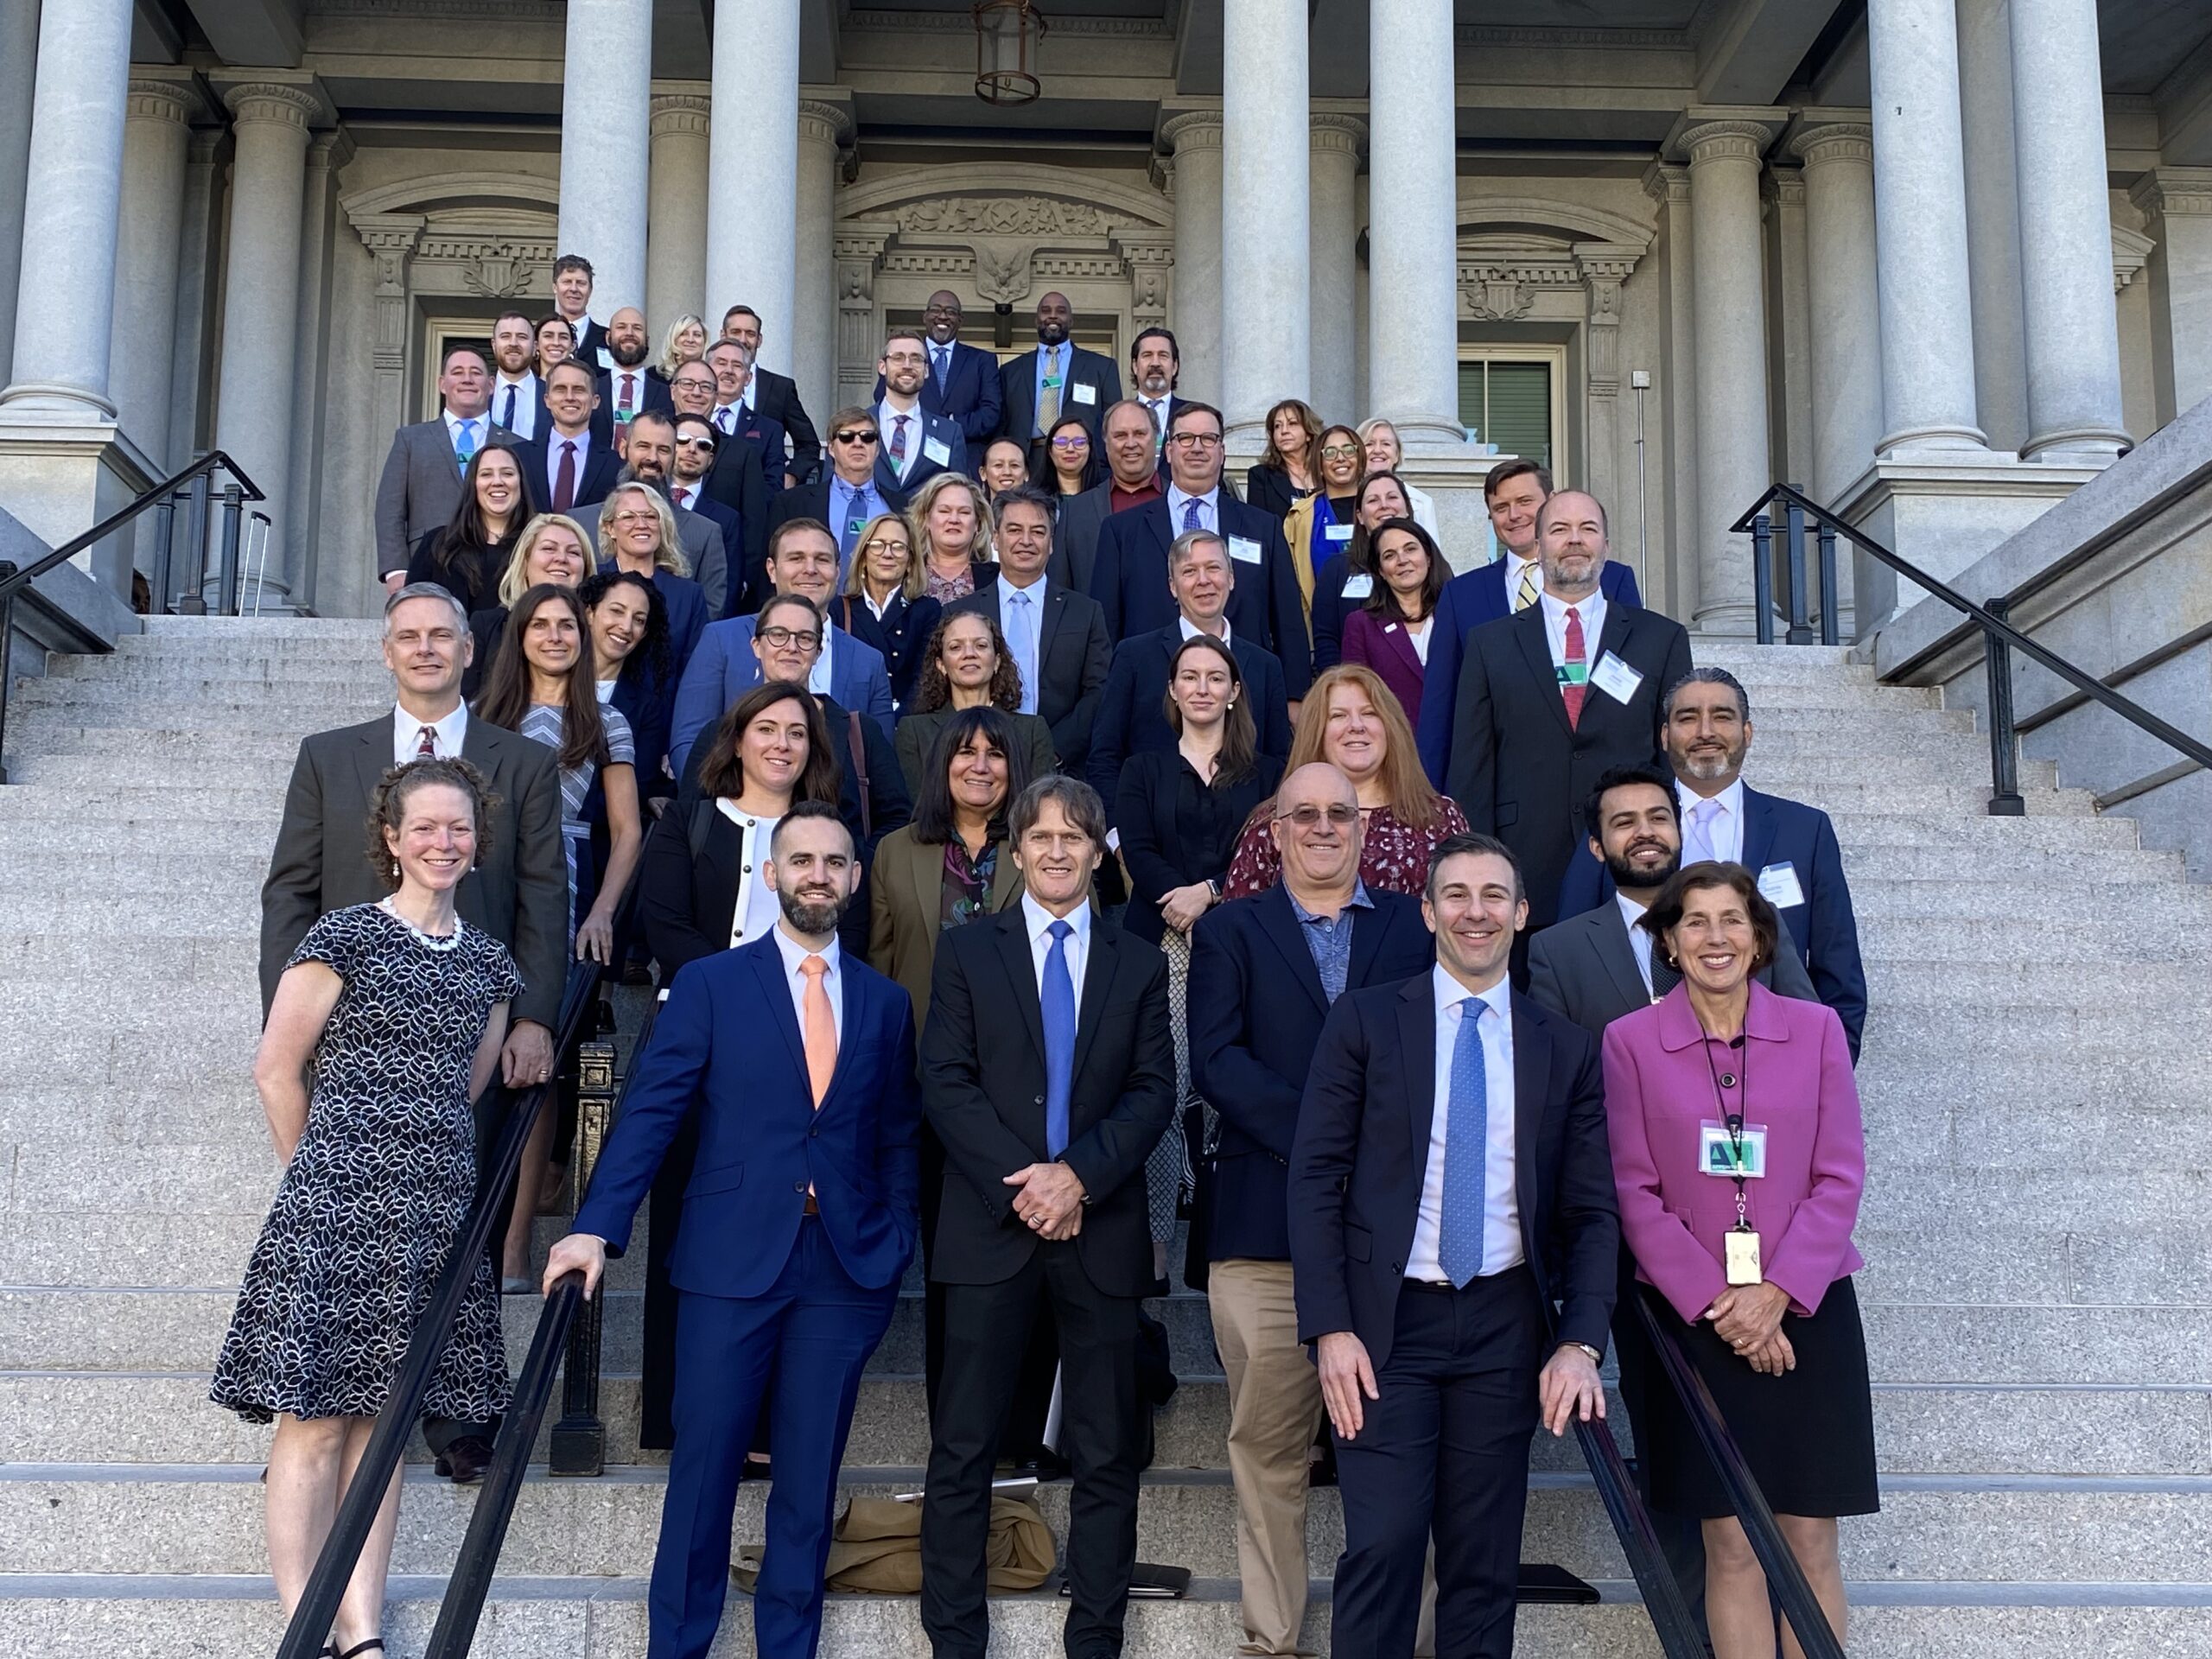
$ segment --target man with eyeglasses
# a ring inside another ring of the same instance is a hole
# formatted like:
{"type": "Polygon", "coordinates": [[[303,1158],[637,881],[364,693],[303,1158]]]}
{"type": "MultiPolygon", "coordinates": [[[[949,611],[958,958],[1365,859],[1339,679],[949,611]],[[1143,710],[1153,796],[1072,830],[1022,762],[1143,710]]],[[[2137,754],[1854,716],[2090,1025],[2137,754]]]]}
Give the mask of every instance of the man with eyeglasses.
{"type": "MultiPolygon", "coordinates": [[[[617,435],[616,444],[624,463],[616,483],[644,483],[670,499],[677,530],[677,544],[701,592],[709,620],[723,615],[732,584],[731,558],[718,524],[674,503],[669,489],[676,456],[676,424],[670,416],[656,410],[640,412],[617,435]]],[[[572,515],[595,546],[604,501],[577,508],[572,515]]]]}
{"type": "MultiPolygon", "coordinates": [[[[918,392],[923,410],[950,419],[959,426],[971,456],[980,455],[982,445],[999,430],[1003,399],[994,354],[958,341],[963,312],[960,297],[947,289],[930,295],[922,318],[928,369],[918,392]]],[[[886,394],[886,378],[880,372],[874,395],[880,404],[886,394]]]]}
{"type": "Polygon", "coordinates": [[[746,401],[755,374],[753,353],[740,342],[721,340],[709,346],[703,359],[715,383],[709,420],[722,440],[746,439],[756,448],[761,459],[766,487],[772,495],[785,488],[785,459],[788,444],[783,424],[746,401]]]}
{"type": "Polygon", "coordinates": [[[1192,931],[1188,1030],[1192,1084],[1218,1117],[1203,1250],[1211,1320],[1226,1374],[1230,1402],[1229,1460],[1238,1505],[1237,1541],[1246,1655],[1296,1655],[1307,1600],[1306,1503],[1310,1457],[1323,1409],[1318,1376],[1298,1335],[1290,1257],[1287,1175],[1306,1072],[1329,1008],[1347,990],[1405,981],[1426,970],[1432,949],[1416,899],[1366,888],[1358,874],[1363,834],[1355,787],[1337,767],[1319,762],[1294,771],[1278,788],[1269,832],[1281,856],[1281,884],[1210,910],[1192,931]]]}
{"type": "MultiPolygon", "coordinates": [[[[680,512],[690,512],[711,521],[721,531],[726,556],[742,557],[746,524],[734,510],[712,496],[706,486],[718,459],[718,435],[704,414],[680,412],[676,418],[675,451],[670,484],[670,497],[680,512]]],[[[729,572],[728,589],[720,615],[737,614],[750,607],[741,601],[742,592],[755,573],[750,569],[729,572]]],[[[684,370],[698,369],[698,364],[686,364],[684,370]]]]}
{"type": "Polygon", "coordinates": [[[1300,592],[1278,518],[1237,500],[1222,487],[1224,425],[1220,412],[1209,404],[1187,400],[1175,404],[1166,445],[1171,480],[1165,497],[1110,516],[1101,525],[1090,590],[1105,609],[1109,630],[1119,640],[1166,628],[1176,619],[1168,569],[1170,543],[1191,531],[1207,531],[1223,537],[1237,576],[1226,613],[1237,634],[1274,652],[1280,661],[1293,714],[1311,681],[1311,646],[1300,592]]]}
{"type": "Polygon", "coordinates": [[[911,493],[939,472],[970,472],[969,451],[960,425],[950,417],[928,412],[921,400],[922,387],[930,377],[925,340],[918,331],[894,328],[887,334],[877,367],[883,389],[874,413],[878,430],[884,435],[874,457],[877,487],[896,489],[911,493]]]}
{"type": "Polygon", "coordinates": [[[771,474],[781,475],[785,436],[772,421],[757,425],[742,399],[753,390],[750,353],[741,344],[726,340],[710,346],[702,363],[683,365],[669,384],[679,412],[703,414],[715,431],[716,454],[704,486],[706,493],[734,513],[742,527],[742,544],[730,543],[729,556],[744,579],[734,581],[722,614],[736,614],[753,609],[767,591],[760,578],[769,531],[772,526],[771,474]],[[702,391],[698,378],[703,373],[713,383],[702,391]]]}

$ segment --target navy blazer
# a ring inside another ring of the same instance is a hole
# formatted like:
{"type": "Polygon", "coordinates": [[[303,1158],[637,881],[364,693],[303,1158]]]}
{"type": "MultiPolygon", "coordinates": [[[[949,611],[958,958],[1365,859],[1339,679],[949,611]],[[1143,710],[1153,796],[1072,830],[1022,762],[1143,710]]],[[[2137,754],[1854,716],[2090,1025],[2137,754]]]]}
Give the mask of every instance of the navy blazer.
{"type": "MultiPolygon", "coordinates": [[[[955,340],[944,387],[940,389],[933,367],[925,376],[918,397],[925,412],[948,417],[958,425],[974,458],[979,461],[983,448],[999,431],[1003,402],[997,361],[995,353],[955,340]]],[[[886,391],[884,378],[878,374],[870,404],[880,404],[886,391]]],[[[925,353],[938,349],[934,343],[925,340],[925,353]]]]}
{"type": "MultiPolygon", "coordinates": [[[[1808,804],[1762,792],[1744,785],[1743,863],[1755,876],[1777,865],[1792,868],[1805,903],[1777,911],[1819,999],[1839,1014],[1854,1063],[1859,1058],[1868,998],[1852,900],[1835,833],[1827,813],[1808,804]]],[[[1560,915],[1562,920],[1611,901],[1615,887],[1601,861],[1588,853],[1586,841],[1560,887],[1560,915]]]]}
{"type": "MultiPolygon", "coordinates": [[[[1052,581],[1047,575],[1044,612],[1039,624],[1038,715],[1050,725],[1061,769],[1076,777],[1084,774],[1093,737],[1096,712],[1109,671],[1112,644],[1096,601],[1081,592],[1052,581]]],[[[943,614],[979,613],[997,623],[1001,611],[996,566],[987,566],[990,581],[981,580],[973,592],[944,606],[943,614]]]]}
{"type": "Polygon", "coordinates": [[[784,426],[773,417],[750,408],[741,406],[742,418],[740,433],[757,448],[762,459],[764,487],[771,496],[785,489],[788,466],[787,439],[784,426]]]}
{"type": "MultiPolygon", "coordinates": [[[[1311,653],[1303,601],[1279,520],[1234,499],[1224,488],[1217,496],[1220,529],[1226,538],[1257,543],[1261,563],[1232,560],[1234,584],[1225,612],[1234,632],[1274,652],[1280,663],[1288,698],[1301,699],[1311,682],[1311,653]]],[[[1100,528],[1090,590],[1105,611],[1109,636],[1119,641],[1166,627],[1176,621],[1178,606],[1168,587],[1168,550],[1176,533],[1171,525],[1167,498],[1164,495],[1142,505],[1108,516],[1100,528]]]]}
{"type": "MultiPolygon", "coordinates": [[[[589,430],[588,445],[575,482],[570,509],[601,502],[613,487],[623,463],[612,447],[611,434],[603,440],[595,424],[589,430]]],[[[552,512],[552,479],[558,464],[557,451],[550,446],[560,442],[549,420],[542,430],[546,436],[514,446],[524,475],[525,489],[533,511],[552,512]]]]}
{"type": "Polygon", "coordinates": [[[714,464],[705,480],[704,493],[735,513],[742,528],[740,541],[724,537],[728,567],[723,614],[731,616],[755,607],[769,591],[764,575],[767,535],[771,526],[768,506],[771,498],[765,480],[764,462],[759,445],[741,434],[720,435],[714,464]]]}
{"type": "Polygon", "coordinates": [[[913,448],[913,461],[902,483],[889,455],[893,436],[889,423],[882,425],[874,477],[877,489],[888,499],[893,496],[911,497],[931,478],[942,472],[969,473],[970,469],[968,444],[958,423],[947,416],[931,414],[924,409],[920,432],[909,435],[913,448]],[[943,444],[947,459],[941,462],[932,458],[927,447],[932,443],[943,444]]]}
{"type": "MultiPolygon", "coordinates": [[[[1316,1046],[1300,1108],[1287,1182],[1299,1340],[1349,1330],[1359,1337],[1378,1373],[1391,1352],[1397,1300],[1411,1253],[1434,1117],[1436,1015],[1429,974],[1345,995],[1334,1003],[1316,1046]]],[[[1523,1249],[1546,1305],[1560,1305],[1557,1338],[1605,1351],[1618,1287],[1619,1232],[1599,1045],[1580,1027],[1516,992],[1510,998],[1514,1065],[1516,1198],[1523,1249]]]]}
{"type": "MultiPolygon", "coordinates": [[[[679,683],[709,623],[704,594],[696,580],[658,569],[650,578],[661,601],[667,619],[670,659],[669,683],[679,683]]],[[[601,560],[596,568],[601,574],[613,574],[619,567],[616,561],[601,560]]]]}
{"type": "MultiPolygon", "coordinates": [[[[895,713],[905,714],[914,700],[925,648],[944,612],[940,601],[924,594],[910,601],[901,589],[894,592],[879,619],[863,597],[850,594],[841,594],[831,602],[832,620],[860,641],[874,646],[885,658],[895,713]]],[[[801,486],[801,492],[818,487],[812,485],[801,486]]]]}
{"type": "MultiPolygon", "coordinates": [[[[1162,711],[1168,683],[1168,667],[1183,640],[1179,621],[1116,645],[1091,727],[1090,752],[1082,772],[1113,813],[1122,764],[1130,754],[1175,748],[1177,740],[1162,711]]],[[[1293,732],[1287,712],[1283,668],[1273,653],[1253,643],[1232,622],[1230,648],[1244,681],[1243,694],[1254,717],[1257,753],[1282,760],[1288,757],[1293,732]]]]}
{"type": "Polygon", "coordinates": [[[670,1262],[670,1280],[678,1290],[728,1298],[758,1297],[773,1286],[792,1251],[811,1185],[825,1232],[845,1272],[866,1288],[897,1284],[918,1241],[918,1096],[914,1084],[915,1027],[908,995],[849,950],[841,951],[842,1020],[836,1069],[818,1109],[814,1102],[801,1033],[773,936],[689,963],[677,972],[626,1091],[624,1113],[607,1140],[574,1230],[604,1238],[610,1258],[627,1249],[635,1212],[682,1127],[696,1122],[698,1147],[670,1262]]]}
{"type": "MultiPolygon", "coordinates": [[[[1287,889],[1280,882],[1258,893],[1217,906],[1202,917],[1193,932],[1190,969],[1189,1042],[1192,1087],[1214,1107],[1220,1119],[1218,1154],[1211,1161],[1211,1199],[1206,1260],[1290,1258],[1287,1183],[1304,1085],[1330,1005],[1287,889]]],[[[1354,908],[1347,990],[1396,983],[1427,971],[1434,946],[1416,899],[1370,889],[1371,909],[1354,908]]]]}
{"type": "MultiPolygon", "coordinates": [[[[690,751],[699,736],[708,733],[741,694],[762,682],[761,668],[752,646],[756,616],[746,615],[719,621],[702,632],[698,649],[680,678],[674,700],[671,740],[671,763],[680,777],[685,769],[690,751]]],[[[880,652],[831,626],[830,696],[841,705],[874,718],[887,736],[893,729],[893,719],[887,671],[880,652]]]]}
{"type": "Polygon", "coordinates": [[[701,486],[694,486],[687,510],[712,522],[721,532],[725,553],[725,586],[721,613],[714,620],[742,613],[746,586],[740,564],[745,541],[745,526],[739,512],[715,497],[701,486]]]}
{"type": "MultiPolygon", "coordinates": [[[[1436,788],[1445,788],[1454,732],[1458,682],[1468,632],[1475,627],[1513,613],[1504,588],[1505,560],[1502,556],[1449,580],[1439,601],[1426,675],[1421,720],[1417,733],[1417,744],[1425,771],[1436,788]]],[[[1633,570],[1618,561],[1607,560],[1600,571],[1600,592],[1610,606],[1616,603],[1641,607],[1642,602],[1633,570]]]]}
{"type": "Polygon", "coordinates": [[[654,675],[650,664],[632,661],[625,664],[608,700],[611,706],[624,715],[632,731],[638,790],[641,800],[673,794],[676,785],[672,772],[666,766],[675,683],[672,677],[654,675]]]}

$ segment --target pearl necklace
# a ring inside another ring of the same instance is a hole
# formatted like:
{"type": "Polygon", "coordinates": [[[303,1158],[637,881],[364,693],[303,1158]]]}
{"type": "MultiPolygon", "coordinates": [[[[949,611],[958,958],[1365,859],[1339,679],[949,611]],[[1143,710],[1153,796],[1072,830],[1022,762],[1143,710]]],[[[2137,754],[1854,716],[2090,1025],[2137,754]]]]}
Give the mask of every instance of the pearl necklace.
{"type": "Polygon", "coordinates": [[[426,932],[398,912],[392,900],[387,899],[378,902],[377,907],[399,924],[422,945],[433,951],[446,952],[454,950],[461,942],[463,924],[455,917],[454,933],[442,937],[426,932]]]}

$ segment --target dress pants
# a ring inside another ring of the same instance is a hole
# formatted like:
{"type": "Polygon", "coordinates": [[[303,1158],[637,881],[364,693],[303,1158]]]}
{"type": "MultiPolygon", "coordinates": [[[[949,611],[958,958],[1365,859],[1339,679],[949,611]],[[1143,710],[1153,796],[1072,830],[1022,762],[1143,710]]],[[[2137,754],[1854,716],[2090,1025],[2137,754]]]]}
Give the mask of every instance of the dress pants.
{"type": "Polygon", "coordinates": [[[986,1558],[993,1465],[1042,1286],[1057,1319],[1063,1363],[1060,1449],[1072,1465],[1073,1487],[1064,1563],[1071,1601],[1063,1639],[1070,1659],[1111,1659],[1122,1650],[1128,1590],[1135,1555],[1141,1406],[1136,1381],[1139,1299],[1105,1294],[1092,1284],[1071,1241],[1040,1243],[1021,1270],[995,1285],[947,1285],[944,1365],[935,1414],[921,1532],[921,1619],[938,1659],[983,1659],[989,1641],[986,1558]]]}
{"type": "Polygon", "coordinates": [[[1335,1573],[1332,1647],[1337,1659],[1403,1659],[1413,1651],[1421,1598],[1424,1559],[1433,1529],[1437,1583],[1435,1659],[1510,1659],[1530,1441],[1536,1425],[1542,1319],[1535,1278],[1523,1265],[1452,1290],[1407,1281],[1398,1297],[1392,1350],[1376,1378],[1380,1398],[1365,1402],[1363,1426],[1356,1437],[1338,1441],[1339,1489],[1345,1516],[1346,1548],[1335,1573]]]}
{"type": "Polygon", "coordinates": [[[755,1649],[765,1659],[812,1659],[818,1640],[840,1468],[865,1364],[888,1328],[899,1287],[863,1287],[848,1276],[817,1217],[803,1220],[791,1254],[775,1284],[762,1296],[741,1300],[679,1292],[675,1405],[677,1439],[649,1596],[649,1659],[702,1659],[714,1642],[728,1589],[734,1504],[756,1415],[772,1380],[774,1478],[766,1507],[766,1546],[754,1599],[755,1649]]]}
{"type": "Polygon", "coordinates": [[[1308,1599],[1306,1524],[1310,1452],[1324,1409],[1316,1367],[1298,1339],[1292,1265],[1289,1262],[1241,1258],[1214,1262],[1208,1268],[1208,1294],[1215,1338],[1226,1376],[1230,1408],[1227,1453],[1238,1505],[1237,1541],[1244,1637],[1240,1653],[1286,1656],[1304,1652],[1299,1643],[1308,1599]]]}

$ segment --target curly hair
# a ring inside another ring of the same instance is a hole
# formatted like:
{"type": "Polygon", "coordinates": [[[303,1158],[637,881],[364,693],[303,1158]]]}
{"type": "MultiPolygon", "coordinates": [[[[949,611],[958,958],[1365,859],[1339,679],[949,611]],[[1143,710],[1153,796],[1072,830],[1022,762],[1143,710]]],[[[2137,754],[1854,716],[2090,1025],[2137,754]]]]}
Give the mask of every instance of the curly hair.
{"type": "Polygon", "coordinates": [[[499,802],[476,766],[464,759],[419,759],[387,770],[372,797],[365,852],[370,866],[389,891],[397,891],[400,886],[399,866],[386,841],[386,831],[397,836],[404,821],[407,799],[425,787],[443,786],[461,790],[471,801],[476,844],[480,849],[499,802]]]}
{"type": "Polygon", "coordinates": [[[982,610],[962,611],[944,617],[931,633],[923,661],[918,694],[918,711],[926,713],[947,707],[951,702],[951,684],[941,661],[948,631],[960,620],[976,620],[986,627],[997,661],[988,684],[988,704],[1007,713],[1019,712],[1023,692],[1020,671],[995,618],[982,610]]]}

